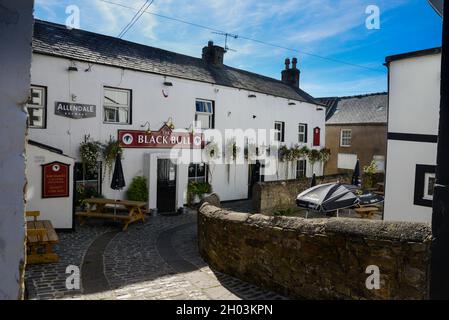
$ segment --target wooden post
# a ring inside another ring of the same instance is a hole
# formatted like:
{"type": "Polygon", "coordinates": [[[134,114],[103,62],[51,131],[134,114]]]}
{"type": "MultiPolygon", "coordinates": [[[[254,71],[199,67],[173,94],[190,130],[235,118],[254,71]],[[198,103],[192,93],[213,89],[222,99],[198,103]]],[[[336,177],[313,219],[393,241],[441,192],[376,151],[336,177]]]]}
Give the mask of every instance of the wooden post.
{"type": "Polygon", "coordinates": [[[442,61],[441,82],[441,97],[438,142],[436,180],[433,202],[432,229],[434,240],[432,244],[432,252],[430,273],[430,298],[436,300],[449,299],[449,2],[446,0],[444,8],[443,29],[442,61]]]}

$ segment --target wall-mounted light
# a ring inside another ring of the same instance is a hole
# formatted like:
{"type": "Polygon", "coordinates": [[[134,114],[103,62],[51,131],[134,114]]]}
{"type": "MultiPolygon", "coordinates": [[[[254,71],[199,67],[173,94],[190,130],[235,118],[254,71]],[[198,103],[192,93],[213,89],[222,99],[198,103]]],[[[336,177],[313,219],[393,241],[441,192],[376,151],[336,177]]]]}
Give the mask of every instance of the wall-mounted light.
{"type": "Polygon", "coordinates": [[[232,114],[232,112],[230,111],[228,111],[227,115],[229,118],[232,114]]]}
{"type": "Polygon", "coordinates": [[[74,94],[71,94],[71,98],[72,102],[76,102],[77,98],[78,97],[74,94]]]}
{"type": "Polygon", "coordinates": [[[318,107],[320,108],[315,109],[318,111],[323,111],[325,109],[318,107]]]}
{"type": "Polygon", "coordinates": [[[175,130],[175,126],[174,126],[172,117],[170,117],[167,121],[166,123],[169,128],[173,130],[174,128],[175,130]]]}
{"type": "Polygon", "coordinates": [[[255,119],[258,117],[255,115],[252,116],[254,120],[255,119]]]}
{"type": "Polygon", "coordinates": [[[166,81],[162,84],[164,84],[164,86],[172,87],[173,85],[173,83],[168,81],[166,81]]]}
{"type": "Polygon", "coordinates": [[[147,134],[150,134],[151,133],[150,124],[148,121],[144,124],[140,126],[142,127],[140,128],[145,128],[146,126],[146,130],[145,130],[147,134]]]}
{"type": "Polygon", "coordinates": [[[249,93],[248,98],[255,98],[258,97],[254,94],[250,94],[249,93]]]}
{"type": "Polygon", "coordinates": [[[78,70],[78,69],[74,61],[71,61],[71,63],[69,67],[68,66],[68,71],[73,72],[77,72],[78,70]]]}
{"type": "Polygon", "coordinates": [[[297,104],[293,102],[289,102],[288,105],[290,106],[294,106],[297,104]]]}

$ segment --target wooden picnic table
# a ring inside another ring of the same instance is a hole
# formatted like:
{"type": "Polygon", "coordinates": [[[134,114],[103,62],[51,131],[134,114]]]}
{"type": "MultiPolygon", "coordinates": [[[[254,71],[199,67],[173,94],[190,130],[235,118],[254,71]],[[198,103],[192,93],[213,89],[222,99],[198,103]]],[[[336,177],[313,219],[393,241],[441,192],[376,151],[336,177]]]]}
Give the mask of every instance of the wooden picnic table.
{"type": "Polygon", "coordinates": [[[366,206],[368,207],[363,207],[357,208],[356,207],[355,212],[363,218],[365,218],[372,219],[374,215],[375,214],[379,212],[379,208],[377,207],[372,206],[370,207],[366,206]]]}
{"type": "MultiPolygon", "coordinates": [[[[37,220],[37,215],[32,215],[37,212],[32,212],[31,216],[35,217],[34,221],[27,221],[27,264],[32,264],[49,263],[58,262],[59,259],[57,254],[53,252],[53,246],[59,242],[59,239],[50,221],[46,220],[37,220]]],[[[28,213],[27,216],[30,216],[28,213]]]]}
{"type": "Polygon", "coordinates": [[[80,224],[83,225],[88,218],[111,219],[115,221],[120,219],[124,224],[123,231],[127,230],[129,224],[140,220],[145,221],[145,212],[146,202],[133,201],[125,200],[121,200],[98,198],[93,198],[84,200],[88,207],[86,212],[77,212],[76,214],[79,218],[80,224]],[[128,211],[128,215],[112,214],[106,211],[106,205],[112,205],[116,207],[123,207],[128,211]]]}

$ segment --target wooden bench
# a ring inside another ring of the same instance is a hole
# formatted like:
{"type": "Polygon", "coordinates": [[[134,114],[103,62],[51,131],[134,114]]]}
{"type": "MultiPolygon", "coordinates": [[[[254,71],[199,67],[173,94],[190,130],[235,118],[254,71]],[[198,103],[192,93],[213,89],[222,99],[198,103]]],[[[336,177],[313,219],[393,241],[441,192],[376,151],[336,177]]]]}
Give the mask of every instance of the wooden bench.
{"type": "Polygon", "coordinates": [[[88,218],[109,219],[114,221],[121,220],[124,224],[123,231],[126,231],[129,225],[134,222],[141,220],[143,223],[145,220],[145,211],[146,203],[142,202],[122,200],[100,199],[86,199],[85,202],[89,206],[88,211],[84,212],[77,212],[76,215],[79,219],[81,225],[85,224],[85,223],[88,218]],[[128,215],[113,214],[106,212],[106,205],[111,205],[124,207],[128,211],[128,215]],[[91,210],[93,206],[96,209],[91,210]]]}
{"type": "Polygon", "coordinates": [[[355,212],[362,218],[372,219],[374,215],[380,211],[378,207],[361,207],[355,209],[355,212]]]}
{"type": "Polygon", "coordinates": [[[40,221],[36,219],[40,215],[40,211],[25,212],[27,217],[33,217],[33,221],[27,221],[27,264],[32,264],[51,263],[58,262],[59,258],[57,254],[53,252],[53,245],[58,243],[59,239],[50,221],[46,220],[40,221]]]}

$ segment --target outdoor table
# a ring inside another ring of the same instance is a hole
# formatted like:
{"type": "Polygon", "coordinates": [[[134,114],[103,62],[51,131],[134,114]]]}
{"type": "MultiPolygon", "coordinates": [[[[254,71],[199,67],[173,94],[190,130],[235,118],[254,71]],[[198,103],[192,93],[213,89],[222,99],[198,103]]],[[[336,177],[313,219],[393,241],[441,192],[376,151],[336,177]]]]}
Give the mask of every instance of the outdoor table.
{"type": "Polygon", "coordinates": [[[79,218],[80,224],[82,225],[86,222],[87,218],[94,218],[118,220],[122,220],[124,223],[123,231],[127,230],[129,224],[140,220],[145,221],[145,212],[146,202],[133,201],[125,200],[105,199],[101,198],[93,198],[89,199],[85,199],[84,202],[88,205],[87,212],[77,212],[76,214],[79,218]],[[115,207],[119,206],[124,207],[128,211],[128,215],[111,214],[106,211],[106,205],[114,205],[115,207]],[[95,207],[95,209],[91,208],[95,207]]]}
{"type": "Polygon", "coordinates": [[[46,220],[39,221],[35,220],[33,221],[27,221],[27,264],[31,264],[48,263],[58,262],[59,259],[57,254],[53,252],[53,245],[58,243],[59,239],[50,221],[46,220]]]}

